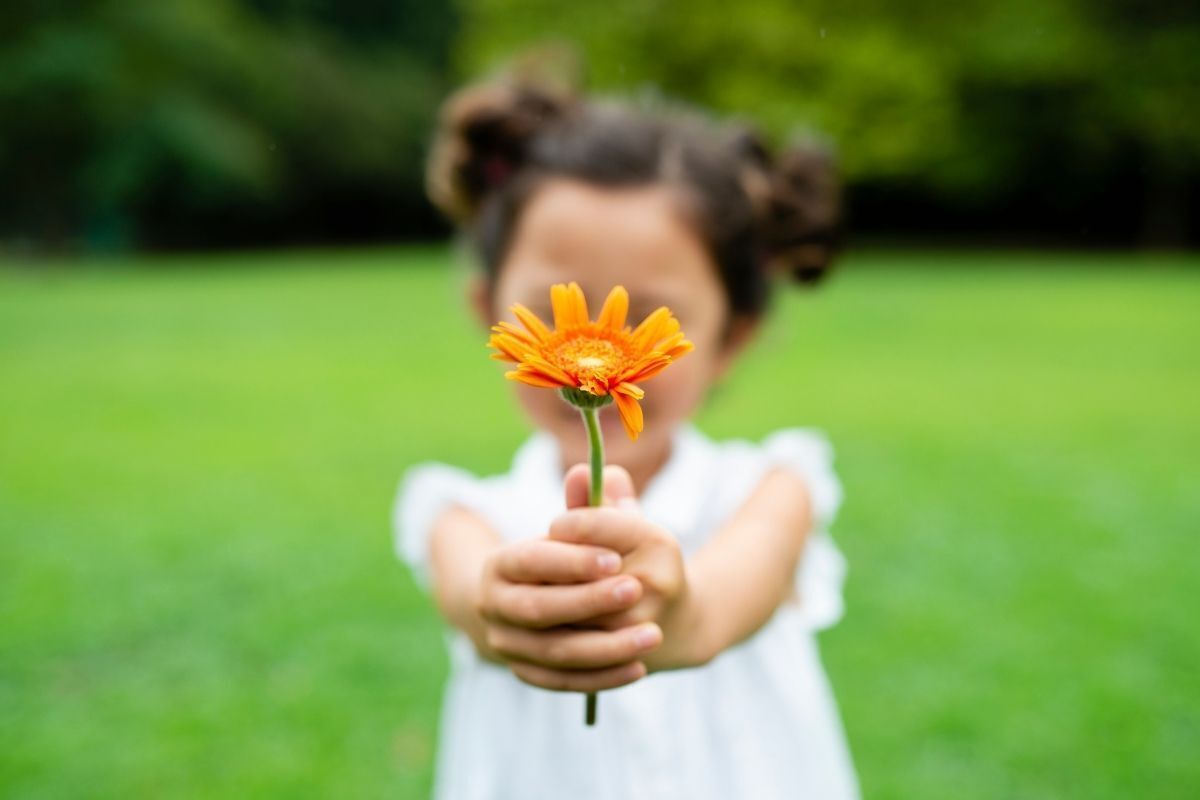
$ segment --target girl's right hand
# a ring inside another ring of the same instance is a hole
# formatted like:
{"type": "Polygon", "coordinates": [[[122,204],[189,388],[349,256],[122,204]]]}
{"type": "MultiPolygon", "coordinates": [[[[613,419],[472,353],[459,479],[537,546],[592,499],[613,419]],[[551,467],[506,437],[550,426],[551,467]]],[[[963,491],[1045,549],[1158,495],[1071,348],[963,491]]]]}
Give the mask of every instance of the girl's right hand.
{"type": "Polygon", "coordinates": [[[661,644],[662,632],[655,623],[648,623],[610,631],[573,628],[574,624],[629,610],[639,602],[643,593],[641,581],[632,576],[619,574],[622,564],[620,555],[610,549],[534,538],[505,544],[494,550],[484,564],[474,607],[482,623],[482,643],[489,656],[505,662],[519,679],[541,688],[563,691],[591,692],[623,686],[645,676],[646,668],[639,658],[661,644]]]}

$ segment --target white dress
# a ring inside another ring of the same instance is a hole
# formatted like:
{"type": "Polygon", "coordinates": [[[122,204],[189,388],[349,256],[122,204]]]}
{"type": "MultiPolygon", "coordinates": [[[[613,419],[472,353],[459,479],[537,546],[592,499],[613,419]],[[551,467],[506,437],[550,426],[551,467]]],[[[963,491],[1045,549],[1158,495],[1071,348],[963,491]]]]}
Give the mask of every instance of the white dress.
{"type": "MultiPolygon", "coordinates": [[[[814,633],[841,618],[844,560],[826,533],[841,499],[841,488],[832,470],[832,450],[820,433],[799,429],[776,432],[760,445],[742,441],[713,442],[691,426],[682,426],[674,436],[671,456],[640,498],[642,513],[677,536],[686,557],[694,552],[741,506],[770,467],[790,468],[807,480],[816,521],[796,577],[801,603],[785,604],[755,635],[699,668],[656,673],[631,685],[600,693],[596,726],[583,725],[583,694],[550,692],[522,683],[505,668],[480,659],[466,635],[448,630],[451,670],[442,712],[435,795],[440,800],[722,800],[796,798],[835,800],[858,797],[858,789],[836,706],[818,656],[814,633]]],[[[508,540],[544,535],[552,519],[564,510],[559,452],[553,438],[539,432],[518,449],[509,473],[483,479],[444,464],[414,466],[404,477],[395,509],[397,549],[424,587],[429,587],[427,534],[448,503],[474,510],[508,540]]]]}

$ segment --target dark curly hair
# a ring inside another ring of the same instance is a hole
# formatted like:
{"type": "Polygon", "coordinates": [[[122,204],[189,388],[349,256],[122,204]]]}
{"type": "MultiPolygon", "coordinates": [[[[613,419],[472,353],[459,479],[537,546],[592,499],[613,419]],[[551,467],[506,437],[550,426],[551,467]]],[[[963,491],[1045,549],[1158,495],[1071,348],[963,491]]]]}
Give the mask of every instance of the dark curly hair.
{"type": "Polygon", "coordinates": [[[494,279],[503,262],[520,213],[535,191],[549,178],[564,177],[611,188],[663,184],[679,190],[690,219],[718,267],[732,315],[760,316],[766,308],[772,274],[784,274],[803,284],[816,284],[827,272],[840,243],[840,189],[832,156],[818,146],[795,146],[774,154],[752,128],[743,124],[717,123],[694,111],[640,108],[630,103],[585,100],[565,91],[516,81],[485,83],[462,89],[445,103],[428,168],[428,189],[432,201],[471,235],[489,279],[494,279]]]}

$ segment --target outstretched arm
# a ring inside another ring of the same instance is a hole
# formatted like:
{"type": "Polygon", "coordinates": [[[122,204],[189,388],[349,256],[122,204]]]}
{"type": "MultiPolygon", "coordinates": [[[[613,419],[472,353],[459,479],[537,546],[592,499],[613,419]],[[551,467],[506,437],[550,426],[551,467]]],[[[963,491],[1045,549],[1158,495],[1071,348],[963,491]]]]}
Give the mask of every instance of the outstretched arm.
{"type": "MultiPolygon", "coordinates": [[[[689,561],[686,568],[691,600],[683,630],[692,632],[693,641],[686,647],[684,663],[706,663],[724,650],[746,639],[768,622],[779,606],[794,596],[794,575],[811,527],[809,495],[802,478],[788,471],[774,470],[765,477],[739,511],[689,561]]],[[[667,663],[649,665],[653,668],[671,668],[667,663]]]]}
{"type": "MultiPolygon", "coordinates": [[[[651,671],[700,666],[757,631],[792,593],[792,578],[810,528],[808,494],[802,479],[783,471],[769,473],[734,517],[685,565],[676,539],[629,507],[634,492],[627,472],[611,465],[605,472],[605,492],[610,505],[604,508],[575,508],[555,520],[549,537],[506,543],[482,518],[463,508],[449,507],[435,523],[430,545],[435,599],[444,618],[469,636],[483,658],[507,664],[521,680],[549,689],[592,691],[623,685],[651,671]]],[[[567,475],[567,504],[578,505],[586,499],[587,469],[576,467],[567,475]]]]}
{"type": "Polygon", "coordinates": [[[445,510],[435,523],[430,538],[430,566],[435,602],[444,619],[467,635],[484,658],[495,661],[499,658],[486,647],[485,625],[476,608],[479,581],[488,558],[502,543],[500,535],[472,511],[456,506],[451,506],[445,510]]]}

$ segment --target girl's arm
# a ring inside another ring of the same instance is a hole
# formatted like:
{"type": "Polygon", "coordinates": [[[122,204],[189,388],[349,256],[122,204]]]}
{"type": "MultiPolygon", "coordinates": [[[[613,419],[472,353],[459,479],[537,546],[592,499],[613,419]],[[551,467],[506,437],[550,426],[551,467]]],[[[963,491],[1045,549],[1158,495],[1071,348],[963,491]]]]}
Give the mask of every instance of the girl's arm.
{"type": "Polygon", "coordinates": [[[685,667],[706,663],[728,648],[748,638],[769,620],[781,604],[795,598],[794,578],[811,526],[810,500],[804,480],[787,470],[773,470],[765,477],[739,511],[685,565],[685,580],[689,590],[676,613],[676,631],[666,630],[664,635],[682,638],[677,647],[665,646],[646,660],[652,670],[685,667]]]}
{"type": "Polygon", "coordinates": [[[445,621],[467,634],[482,657],[491,661],[499,661],[498,656],[487,647],[485,626],[477,607],[478,584],[488,558],[502,543],[501,536],[473,512],[457,506],[451,506],[435,521],[430,540],[430,564],[435,603],[445,621]]]}

